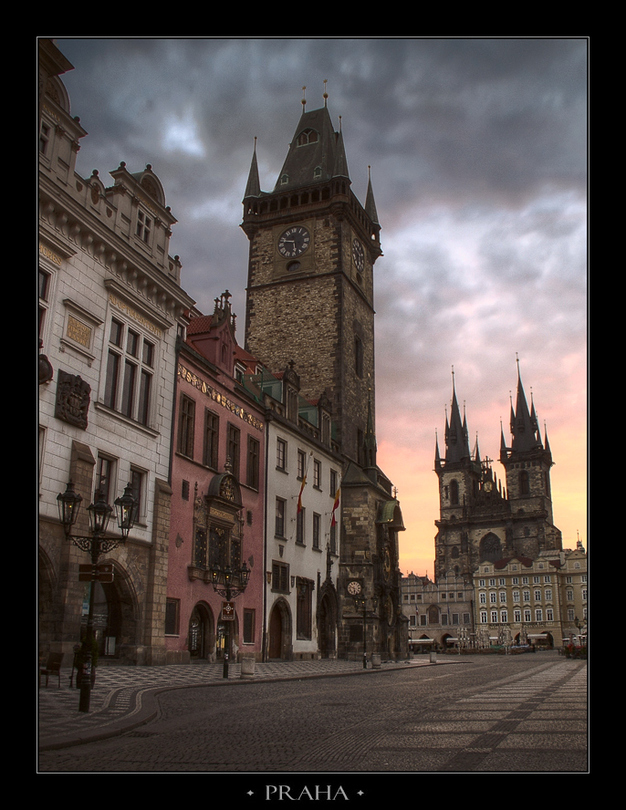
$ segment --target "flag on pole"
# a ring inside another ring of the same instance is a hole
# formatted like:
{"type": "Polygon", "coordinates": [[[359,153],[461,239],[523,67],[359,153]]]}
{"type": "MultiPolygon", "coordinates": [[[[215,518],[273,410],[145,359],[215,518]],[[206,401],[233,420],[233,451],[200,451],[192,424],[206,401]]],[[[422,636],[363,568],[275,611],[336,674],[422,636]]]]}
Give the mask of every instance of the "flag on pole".
{"type": "Polygon", "coordinates": [[[299,493],[298,498],[297,513],[299,514],[302,510],[302,496],[304,488],[306,484],[308,469],[309,458],[307,455],[306,459],[306,463],[299,493]]]}
{"type": "Polygon", "coordinates": [[[334,527],[336,524],[336,518],[335,514],[337,507],[338,509],[340,494],[340,487],[338,487],[335,495],[334,506],[333,504],[331,523],[331,527],[334,527]]]}

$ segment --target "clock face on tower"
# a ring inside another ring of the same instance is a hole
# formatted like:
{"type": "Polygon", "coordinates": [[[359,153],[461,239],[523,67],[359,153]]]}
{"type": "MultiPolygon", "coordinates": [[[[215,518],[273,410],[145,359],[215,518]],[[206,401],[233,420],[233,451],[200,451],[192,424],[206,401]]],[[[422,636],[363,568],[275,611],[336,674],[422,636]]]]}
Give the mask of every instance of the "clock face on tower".
{"type": "Polygon", "coordinates": [[[351,596],[356,596],[360,594],[362,589],[361,585],[357,580],[353,580],[348,583],[347,589],[351,596]]]}
{"type": "Polygon", "coordinates": [[[358,272],[363,272],[364,266],[364,250],[362,245],[357,239],[353,239],[353,259],[358,272]]]}
{"type": "Polygon", "coordinates": [[[282,233],[278,241],[278,250],[281,255],[287,258],[294,258],[303,254],[308,249],[310,242],[310,235],[307,229],[302,226],[293,226],[282,233]]]}

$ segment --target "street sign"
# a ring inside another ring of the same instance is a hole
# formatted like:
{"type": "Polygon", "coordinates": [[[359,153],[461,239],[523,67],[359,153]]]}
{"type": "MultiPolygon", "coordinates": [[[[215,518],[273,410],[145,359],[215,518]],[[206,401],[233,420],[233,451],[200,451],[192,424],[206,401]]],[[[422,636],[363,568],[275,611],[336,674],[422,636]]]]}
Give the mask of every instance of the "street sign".
{"type": "Polygon", "coordinates": [[[222,604],[222,621],[233,621],[235,616],[235,609],[234,602],[230,601],[224,601],[222,604]]]}
{"type": "MultiPolygon", "coordinates": [[[[112,563],[103,563],[96,566],[96,580],[102,583],[110,583],[114,581],[114,567],[112,563]]],[[[85,582],[92,580],[92,574],[93,568],[91,564],[79,564],[79,581],[85,582]]]]}

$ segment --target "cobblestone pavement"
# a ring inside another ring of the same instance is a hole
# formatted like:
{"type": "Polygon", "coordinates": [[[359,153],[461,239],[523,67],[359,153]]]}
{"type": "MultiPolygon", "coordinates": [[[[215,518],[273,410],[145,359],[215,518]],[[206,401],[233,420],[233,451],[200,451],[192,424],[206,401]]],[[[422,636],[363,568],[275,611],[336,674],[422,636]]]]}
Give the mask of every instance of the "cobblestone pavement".
{"type": "MultiPolygon", "coordinates": [[[[40,751],[70,746],[115,735],[147,722],[157,714],[155,698],[162,690],[194,686],[224,686],[256,681],[357,674],[364,674],[362,661],[321,660],[307,661],[256,663],[253,678],[242,678],[240,664],[230,664],[228,681],[223,676],[223,665],[205,663],[151,667],[115,666],[104,665],[97,669],[96,683],[90,694],[90,712],[79,712],[79,689],[70,685],[71,669],[62,670],[60,684],[51,678],[47,687],[43,681],[38,690],[38,738],[40,751]]],[[[408,662],[382,662],[381,669],[430,665],[429,656],[421,656],[408,662]]],[[[374,672],[369,663],[367,672],[374,672]]]]}
{"type": "Polygon", "coordinates": [[[90,717],[78,713],[78,690],[51,686],[39,690],[49,714],[42,708],[41,773],[103,772],[114,773],[211,773],[216,776],[240,773],[232,788],[249,803],[280,783],[295,791],[311,773],[331,776],[348,791],[345,773],[358,780],[350,798],[370,796],[379,789],[381,776],[411,778],[417,773],[499,773],[584,774],[588,773],[587,662],[569,660],[552,653],[518,656],[439,656],[435,664],[425,656],[400,664],[386,663],[378,673],[355,662],[300,662],[259,665],[250,689],[235,666],[228,681],[223,680],[221,665],[131,669],[111,667],[109,672],[99,671],[90,717]],[[364,777],[377,774],[374,785],[364,777]],[[61,703],[71,697],[64,712],[61,703]],[[91,745],[70,746],[92,740],[91,745]]]}

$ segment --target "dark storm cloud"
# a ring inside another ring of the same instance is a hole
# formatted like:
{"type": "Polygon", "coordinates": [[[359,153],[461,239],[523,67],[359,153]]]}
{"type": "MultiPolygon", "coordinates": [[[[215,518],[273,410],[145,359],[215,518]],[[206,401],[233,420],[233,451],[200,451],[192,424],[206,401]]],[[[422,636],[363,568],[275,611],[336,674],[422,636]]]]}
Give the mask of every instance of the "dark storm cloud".
{"type": "Polygon", "coordinates": [[[150,163],[161,180],[176,219],[170,250],[182,258],[184,287],[206,313],[223,289],[231,290],[242,343],[248,242],[240,227],[241,205],[256,136],[262,189],[273,189],[306,97],[308,110],[322,106],[325,87],[334,126],[343,130],[353,191],[364,202],[370,166],[385,255],[376,263],[377,426],[380,446],[391,446],[409,418],[418,466],[431,471],[433,430],[442,422],[453,365],[462,400],[467,399],[472,428],[489,435],[489,454],[497,454],[499,423],[515,381],[517,352],[557,430],[584,435],[585,418],[579,395],[584,388],[586,325],[587,42],[583,39],[347,39],[59,39],[56,43],[76,68],[64,77],[73,109],[88,132],[78,156],[78,171],[87,177],[95,167],[103,178],[124,159],[132,172],[150,163]]]}

